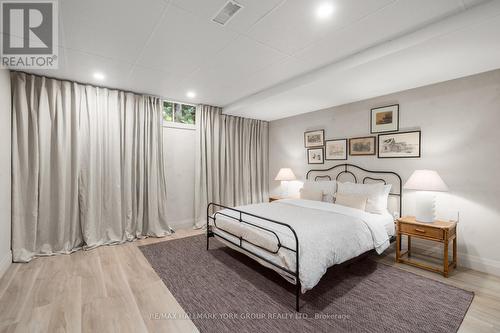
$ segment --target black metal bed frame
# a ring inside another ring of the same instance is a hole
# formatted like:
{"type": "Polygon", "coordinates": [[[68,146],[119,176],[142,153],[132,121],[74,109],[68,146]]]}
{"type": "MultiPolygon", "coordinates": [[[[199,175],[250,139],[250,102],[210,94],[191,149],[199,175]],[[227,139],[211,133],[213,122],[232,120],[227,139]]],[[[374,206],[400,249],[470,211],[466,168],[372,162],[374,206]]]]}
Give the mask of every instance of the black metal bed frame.
{"type": "MultiPolygon", "coordinates": [[[[395,176],[398,183],[398,192],[392,192],[393,188],[391,188],[391,193],[388,195],[399,197],[399,211],[402,212],[402,180],[399,174],[395,172],[389,171],[379,171],[369,170],[352,164],[342,163],[331,167],[327,169],[312,169],[308,171],[306,175],[306,179],[309,180],[310,174],[316,172],[326,172],[334,170],[340,168],[344,169],[339,172],[335,178],[337,181],[342,174],[348,174],[352,176],[355,183],[358,183],[358,180],[356,176],[349,168],[357,169],[369,174],[382,174],[391,175],[395,176]]],[[[362,182],[364,184],[366,184],[366,180],[381,182],[387,185],[387,181],[382,178],[375,178],[368,176],[364,176],[362,182]]],[[[326,175],[320,176],[315,176],[315,182],[319,178],[327,178],[328,180],[332,180],[330,175],[326,175]]]]}
{"type": "MultiPolygon", "coordinates": [[[[299,242],[296,231],[288,224],[233,208],[212,202],[207,205],[207,219],[206,230],[207,250],[209,250],[209,242],[211,237],[218,237],[237,247],[247,254],[258,258],[286,273],[294,277],[295,283],[296,311],[299,312],[300,293],[301,287],[299,275],[299,242]],[[272,234],[276,237],[278,246],[276,251],[271,251],[257,244],[251,242],[222,228],[217,227],[216,221],[217,215],[220,215],[268,232],[272,234]],[[250,251],[242,246],[244,242],[263,250],[272,254],[277,254],[280,249],[283,248],[295,253],[296,261],[296,266],[294,271],[276,264],[260,255],[250,251]],[[250,217],[280,225],[290,229],[294,236],[295,240],[295,249],[283,245],[279,237],[275,231],[266,228],[244,220],[245,216],[250,217]],[[240,240],[236,243],[229,239],[219,234],[214,233],[210,224],[212,220],[215,227],[240,240]],[[214,211],[220,209],[228,210],[236,213],[237,217],[226,214],[219,211],[211,214],[211,208],[213,213],[214,211]]],[[[399,184],[397,193],[390,193],[388,195],[399,196],[399,210],[402,211],[402,179],[397,173],[390,171],[375,171],[366,169],[352,164],[345,163],[336,165],[326,169],[313,169],[308,171],[305,178],[309,180],[310,174],[315,172],[324,173],[340,168],[344,170],[339,171],[335,179],[337,181],[342,174],[347,174],[351,175],[357,184],[357,177],[349,168],[357,169],[369,174],[389,174],[393,175],[399,184]]],[[[368,180],[379,182],[387,183],[386,179],[365,176],[362,181],[363,185],[368,180]]],[[[327,175],[319,175],[314,178],[315,182],[319,179],[324,178],[331,180],[331,176],[327,175]]]]}

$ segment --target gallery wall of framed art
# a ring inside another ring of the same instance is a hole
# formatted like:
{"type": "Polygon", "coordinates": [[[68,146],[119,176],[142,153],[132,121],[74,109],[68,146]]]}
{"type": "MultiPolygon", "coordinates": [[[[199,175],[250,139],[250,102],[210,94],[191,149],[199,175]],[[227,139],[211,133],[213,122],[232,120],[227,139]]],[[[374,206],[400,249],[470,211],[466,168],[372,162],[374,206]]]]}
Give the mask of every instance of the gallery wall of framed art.
{"type": "Polygon", "coordinates": [[[368,156],[375,156],[382,159],[393,158],[421,158],[421,149],[422,135],[420,130],[404,131],[400,131],[400,104],[393,104],[391,105],[377,107],[370,109],[370,133],[375,135],[362,136],[347,138],[325,139],[325,129],[319,129],[304,132],[304,146],[306,149],[307,164],[322,164],[328,161],[347,160],[349,156],[355,157],[368,156]]]}

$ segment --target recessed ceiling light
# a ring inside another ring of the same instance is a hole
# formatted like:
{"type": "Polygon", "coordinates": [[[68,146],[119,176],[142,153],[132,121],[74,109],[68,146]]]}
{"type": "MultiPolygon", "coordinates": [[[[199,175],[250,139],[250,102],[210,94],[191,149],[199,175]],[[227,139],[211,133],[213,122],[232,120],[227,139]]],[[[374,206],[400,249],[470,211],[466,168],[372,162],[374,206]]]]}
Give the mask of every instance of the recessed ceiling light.
{"type": "Polygon", "coordinates": [[[316,15],[318,19],[325,19],[331,16],[334,10],[332,3],[326,2],[319,5],[316,10],[316,15]]]}
{"type": "Polygon", "coordinates": [[[193,91],[188,91],[186,94],[186,95],[188,98],[192,98],[196,97],[196,93],[193,91]]]}
{"type": "Polygon", "coordinates": [[[93,76],[94,78],[95,79],[101,81],[105,79],[105,75],[103,73],[99,72],[94,72],[93,76]]]}

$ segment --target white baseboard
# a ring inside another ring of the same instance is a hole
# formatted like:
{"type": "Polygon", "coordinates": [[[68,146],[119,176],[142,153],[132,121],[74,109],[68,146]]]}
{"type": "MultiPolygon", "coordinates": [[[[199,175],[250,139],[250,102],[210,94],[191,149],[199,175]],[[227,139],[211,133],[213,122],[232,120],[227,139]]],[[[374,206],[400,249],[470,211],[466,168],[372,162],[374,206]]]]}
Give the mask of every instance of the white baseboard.
{"type": "Polygon", "coordinates": [[[12,262],[12,253],[9,249],[8,253],[5,254],[3,258],[0,258],[0,278],[2,277],[9,267],[12,262]]]}
{"type": "Polygon", "coordinates": [[[461,253],[458,253],[458,264],[465,267],[482,272],[498,276],[500,276],[500,262],[493,260],[465,254],[461,253]]]}
{"type": "MultiPolygon", "coordinates": [[[[482,258],[464,253],[459,252],[457,253],[458,259],[458,266],[466,267],[467,268],[486,273],[498,276],[500,276],[500,261],[482,258]]],[[[420,252],[425,254],[429,254],[436,257],[442,257],[442,246],[433,246],[416,239],[412,239],[412,249],[415,249],[420,252]]]]}

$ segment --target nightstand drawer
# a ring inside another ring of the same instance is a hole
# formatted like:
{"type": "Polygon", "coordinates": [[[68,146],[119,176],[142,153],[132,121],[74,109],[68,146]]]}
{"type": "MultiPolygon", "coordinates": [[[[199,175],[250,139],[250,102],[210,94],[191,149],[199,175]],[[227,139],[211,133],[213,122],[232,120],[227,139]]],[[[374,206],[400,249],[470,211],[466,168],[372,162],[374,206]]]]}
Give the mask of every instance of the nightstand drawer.
{"type": "Polygon", "coordinates": [[[430,227],[427,226],[410,224],[400,223],[400,232],[414,235],[426,237],[439,240],[443,240],[444,238],[444,233],[443,229],[430,227]]]}

